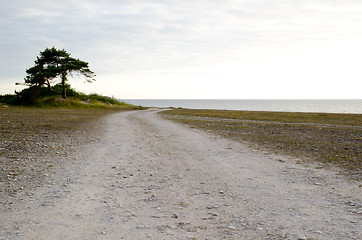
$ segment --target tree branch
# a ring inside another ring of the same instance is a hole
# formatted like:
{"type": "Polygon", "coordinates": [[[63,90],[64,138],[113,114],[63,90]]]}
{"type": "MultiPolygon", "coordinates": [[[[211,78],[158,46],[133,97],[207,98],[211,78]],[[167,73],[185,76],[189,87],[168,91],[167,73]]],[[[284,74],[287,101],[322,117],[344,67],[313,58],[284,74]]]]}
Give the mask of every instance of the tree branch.
{"type": "Polygon", "coordinates": [[[50,83],[48,79],[46,79],[48,87],[51,91],[57,94],[61,95],[62,93],[56,91],[52,88],[50,83]]]}

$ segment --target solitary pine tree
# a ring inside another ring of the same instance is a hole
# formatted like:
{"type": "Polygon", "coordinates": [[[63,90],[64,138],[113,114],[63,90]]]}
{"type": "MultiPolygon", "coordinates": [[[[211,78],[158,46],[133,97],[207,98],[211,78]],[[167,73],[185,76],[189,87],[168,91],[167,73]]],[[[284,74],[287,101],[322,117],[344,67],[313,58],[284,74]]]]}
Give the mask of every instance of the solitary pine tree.
{"type": "Polygon", "coordinates": [[[26,70],[27,75],[24,80],[25,80],[25,85],[32,87],[40,87],[46,84],[50,90],[60,95],[62,95],[63,99],[66,99],[66,89],[69,84],[67,84],[69,74],[71,76],[75,74],[84,76],[88,82],[96,81],[94,80],[95,74],[88,68],[88,63],[71,57],[69,53],[63,49],[64,50],[58,50],[54,48],[47,48],[39,54],[35,62],[35,66],[30,68],[26,70]],[[58,92],[53,90],[52,86],[60,82],[62,87],[62,92],[58,92]]]}

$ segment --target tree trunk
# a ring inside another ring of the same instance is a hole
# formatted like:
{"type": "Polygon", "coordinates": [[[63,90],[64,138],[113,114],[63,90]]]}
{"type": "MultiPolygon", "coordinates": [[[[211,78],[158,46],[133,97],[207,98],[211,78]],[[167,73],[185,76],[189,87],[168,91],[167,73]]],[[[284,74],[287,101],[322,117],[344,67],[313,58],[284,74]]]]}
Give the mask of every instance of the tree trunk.
{"type": "Polygon", "coordinates": [[[48,87],[51,91],[59,95],[62,95],[62,93],[56,91],[52,88],[50,83],[48,79],[46,79],[48,87]]]}
{"type": "Polygon", "coordinates": [[[66,80],[66,74],[64,71],[62,74],[62,95],[63,99],[66,99],[66,90],[65,86],[66,80]]]}

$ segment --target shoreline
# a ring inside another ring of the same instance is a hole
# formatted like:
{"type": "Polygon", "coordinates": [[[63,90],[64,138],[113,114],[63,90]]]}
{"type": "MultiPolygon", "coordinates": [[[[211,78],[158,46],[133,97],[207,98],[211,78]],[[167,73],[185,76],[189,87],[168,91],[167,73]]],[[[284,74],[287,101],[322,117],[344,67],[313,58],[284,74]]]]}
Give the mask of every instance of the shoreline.
{"type": "Polygon", "coordinates": [[[319,113],[329,113],[362,114],[362,99],[285,99],[210,99],[124,99],[123,101],[133,104],[148,107],[175,108],[201,109],[214,110],[237,111],[258,111],[281,112],[319,113]]]}

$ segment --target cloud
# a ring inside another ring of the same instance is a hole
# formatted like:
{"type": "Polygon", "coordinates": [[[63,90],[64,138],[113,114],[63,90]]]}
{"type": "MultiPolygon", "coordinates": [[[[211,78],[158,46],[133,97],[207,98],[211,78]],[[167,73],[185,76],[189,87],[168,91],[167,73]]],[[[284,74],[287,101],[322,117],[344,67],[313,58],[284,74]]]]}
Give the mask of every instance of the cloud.
{"type": "Polygon", "coordinates": [[[65,48],[75,57],[88,61],[98,76],[132,76],[132,82],[139,76],[151,75],[155,78],[160,75],[170,76],[182,73],[195,74],[229,65],[243,66],[280,58],[292,58],[304,55],[331,44],[351,41],[362,36],[362,2],[355,0],[337,0],[333,1],[317,0],[232,0],[225,1],[213,0],[184,1],[174,0],[157,0],[153,1],[133,0],[119,0],[39,1],[12,0],[0,2],[0,47],[1,51],[0,62],[6,71],[1,71],[0,79],[14,77],[23,78],[26,68],[31,67],[38,53],[46,47],[65,48]]]}

